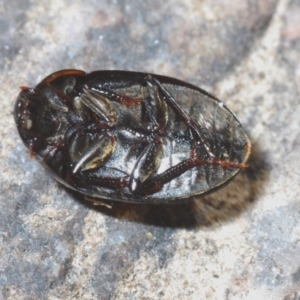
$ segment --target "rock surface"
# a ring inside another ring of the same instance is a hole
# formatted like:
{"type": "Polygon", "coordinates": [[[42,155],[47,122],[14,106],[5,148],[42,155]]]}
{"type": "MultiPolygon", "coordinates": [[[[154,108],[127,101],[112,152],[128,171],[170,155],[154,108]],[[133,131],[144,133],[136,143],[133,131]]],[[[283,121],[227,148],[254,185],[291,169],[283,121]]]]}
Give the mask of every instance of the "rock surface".
{"type": "Polygon", "coordinates": [[[286,299],[300,299],[300,50],[300,0],[275,0],[207,1],[78,1],[1,0],[0,5],[0,78],[1,82],[0,99],[2,106],[0,113],[0,299],[286,299]],[[39,164],[30,158],[17,133],[13,118],[13,109],[20,85],[33,86],[50,73],[63,68],[75,68],[87,71],[109,69],[143,71],[176,77],[206,89],[224,101],[237,115],[249,134],[253,145],[250,167],[242,172],[227,186],[194,202],[176,206],[146,206],[117,204],[110,210],[103,207],[94,207],[55,182],[39,164]]]}

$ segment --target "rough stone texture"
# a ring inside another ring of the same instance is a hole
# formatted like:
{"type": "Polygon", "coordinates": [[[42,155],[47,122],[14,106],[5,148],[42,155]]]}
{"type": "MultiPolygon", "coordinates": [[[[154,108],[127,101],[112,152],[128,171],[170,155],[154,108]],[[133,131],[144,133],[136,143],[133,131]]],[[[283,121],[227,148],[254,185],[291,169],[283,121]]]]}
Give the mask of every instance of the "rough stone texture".
{"type": "Polygon", "coordinates": [[[150,1],[75,1],[1,0],[0,5],[0,99],[2,107],[0,116],[0,299],[284,299],[300,299],[300,60],[300,0],[256,0],[226,1],[222,0],[150,1]],[[172,206],[145,206],[117,204],[111,209],[94,207],[56,183],[38,163],[31,160],[17,133],[12,116],[14,102],[20,85],[33,86],[48,74],[61,68],[79,68],[88,71],[100,69],[116,69],[145,71],[167,75],[188,81],[206,89],[225,101],[236,113],[248,132],[254,146],[249,168],[223,189],[184,205],[172,206]]]}

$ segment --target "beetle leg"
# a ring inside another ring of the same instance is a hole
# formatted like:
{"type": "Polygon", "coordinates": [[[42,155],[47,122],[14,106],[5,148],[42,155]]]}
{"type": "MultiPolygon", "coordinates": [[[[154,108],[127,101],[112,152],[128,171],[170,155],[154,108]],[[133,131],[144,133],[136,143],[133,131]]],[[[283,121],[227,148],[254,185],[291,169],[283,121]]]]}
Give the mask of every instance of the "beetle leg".
{"type": "Polygon", "coordinates": [[[102,188],[118,189],[122,189],[128,186],[129,175],[124,172],[117,169],[107,167],[103,166],[102,168],[91,170],[87,172],[83,172],[80,174],[71,174],[73,181],[74,179],[79,190],[85,190],[87,186],[93,186],[97,189],[102,188]]]}
{"type": "Polygon", "coordinates": [[[166,102],[161,95],[157,90],[157,86],[153,83],[152,78],[149,74],[145,79],[146,83],[146,95],[144,95],[144,102],[143,102],[145,110],[146,116],[145,121],[148,121],[148,126],[151,132],[157,132],[164,135],[164,129],[168,121],[168,107],[166,102]],[[150,127],[149,125],[150,122],[150,127]]]}
{"type": "Polygon", "coordinates": [[[70,137],[71,141],[69,147],[69,156],[74,164],[73,171],[74,174],[80,171],[84,171],[94,169],[99,167],[103,165],[109,158],[114,152],[117,144],[116,137],[105,134],[97,136],[95,140],[91,142],[89,140],[85,135],[81,135],[77,131],[70,137]]]}
{"type": "Polygon", "coordinates": [[[134,194],[139,194],[142,189],[144,185],[157,171],[160,165],[163,154],[163,147],[161,139],[157,139],[152,141],[149,145],[146,146],[140,155],[136,163],[130,176],[129,187],[130,191],[134,194]]]}
{"type": "Polygon", "coordinates": [[[158,192],[162,189],[164,185],[193,167],[193,160],[191,159],[187,159],[172,167],[168,169],[164,172],[155,176],[144,185],[144,189],[141,194],[148,195],[153,194],[158,192]]]}
{"type": "Polygon", "coordinates": [[[207,153],[211,158],[215,158],[215,156],[210,148],[210,147],[205,141],[203,138],[199,129],[199,125],[194,120],[189,117],[185,111],[181,108],[173,97],[161,83],[155,78],[151,76],[150,78],[152,78],[153,82],[157,85],[158,89],[158,90],[162,95],[163,98],[168,104],[177,114],[186,125],[189,129],[190,128],[204,146],[207,153]]]}
{"type": "Polygon", "coordinates": [[[84,93],[81,94],[80,99],[82,103],[91,110],[97,115],[102,117],[105,122],[110,126],[113,126],[115,122],[116,118],[116,113],[110,102],[107,98],[100,94],[95,92],[95,91],[88,89],[84,89],[84,93]]]}
{"type": "Polygon", "coordinates": [[[109,100],[109,101],[113,101],[119,103],[128,107],[139,105],[143,102],[143,100],[139,98],[135,98],[128,96],[127,95],[112,91],[110,89],[104,88],[93,87],[91,88],[87,86],[86,85],[86,89],[88,89],[92,91],[100,96],[109,100]]]}
{"type": "Polygon", "coordinates": [[[150,195],[159,192],[163,187],[167,183],[171,181],[181,175],[185,172],[194,167],[201,165],[210,164],[219,165],[226,169],[231,167],[236,168],[247,168],[249,165],[242,163],[243,164],[224,161],[216,160],[211,161],[200,159],[189,158],[172,167],[168,169],[164,172],[153,177],[147,182],[143,185],[143,190],[139,192],[143,195],[150,195]]]}

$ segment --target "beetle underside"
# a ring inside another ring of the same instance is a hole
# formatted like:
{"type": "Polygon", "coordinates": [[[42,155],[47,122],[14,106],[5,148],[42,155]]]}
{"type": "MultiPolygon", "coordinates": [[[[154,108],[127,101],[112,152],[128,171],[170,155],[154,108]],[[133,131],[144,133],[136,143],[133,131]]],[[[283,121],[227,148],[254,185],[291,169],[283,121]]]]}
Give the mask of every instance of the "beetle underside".
{"type": "Polygon", "coordinates": [[[49,76],[33,89],[23,87],[15,105],[15,118],[20,135],[32,156],[37,157],[46,168],[63,184],[86,195],[111,200],[154,203],[173,203],[204,193],[226,182],[242,168],[247,167],[246,162],[250,153],[250,142],[243,129],[233,113],[220,101],[198,88],[178,80],[162,76],[142,73],[118,71],[99,71],[88,74],[77,70],[63,70],[49,76]]]}

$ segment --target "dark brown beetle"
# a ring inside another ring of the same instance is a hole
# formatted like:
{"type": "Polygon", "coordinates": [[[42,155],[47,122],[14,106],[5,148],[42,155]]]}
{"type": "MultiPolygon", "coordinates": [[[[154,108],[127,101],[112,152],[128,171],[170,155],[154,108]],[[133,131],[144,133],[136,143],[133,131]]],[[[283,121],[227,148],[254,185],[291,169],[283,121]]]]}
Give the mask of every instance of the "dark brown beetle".
{"type": "Polygon", "coordinates": [[[142,203],[177,203],[204,193],[225,183],[245,167],[251,148],[250,142],[244,130],[234,114],[225,104],[206,92],[190,84],[172,78],[151,74],[122,71],[98,71],[87,74],[79,70],[63,70],[50,75],[34,88],[23,87],[15,106],[15,120],[21,138],[30,151],[31,157],[36,157],[54,176],[62,184],[85,195],[102,199],[142,203]]]}

